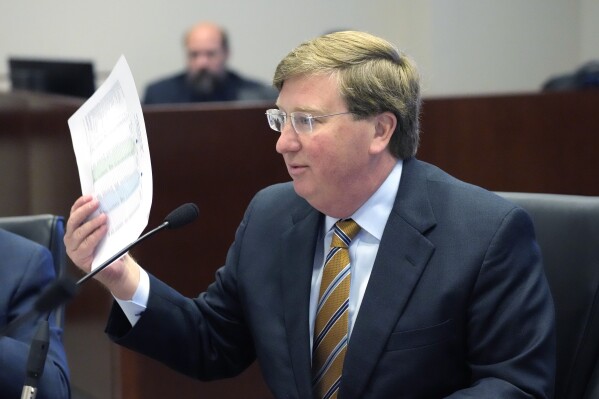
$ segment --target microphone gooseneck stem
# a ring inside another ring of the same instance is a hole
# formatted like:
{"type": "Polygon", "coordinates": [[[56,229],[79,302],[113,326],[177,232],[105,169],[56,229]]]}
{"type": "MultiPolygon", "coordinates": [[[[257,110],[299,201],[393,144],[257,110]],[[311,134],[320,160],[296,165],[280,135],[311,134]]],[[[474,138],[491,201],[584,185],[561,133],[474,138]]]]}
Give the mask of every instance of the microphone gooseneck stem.
{"type": "Polygon", "coordinates": [[[40,294],[35,303],[33,309],[26,313],[19,316],[3,327],[0,327],[0,338],[12,332],[26,321],[33,317],[38,317],[40,314],[50,312],[73,297],[76,293],[78,287],[111,264],[125,253],[131,248],[158,232],[166,228],[171,229],[175,229],[186,225],[197,218],[199,211],[196,204],[188,203],[177,208],[166,217],[162,224],[146,233],[128,245],[88,274],[82,277],[79,281],[75,282],[67,275],[59,277],[45,288],[40,294]]]}
{"type": "Polygon", "coordinates": [[[38,322],[38,327],[32,340],[29,353],[27,365],[25,384],[22,391],[21,399],[35,399],[38,390],[37,386],[40,378],[43,373],[48,350],[49,348],[49,322],[43,319],[38,322]]]}
{"type": "Polygon", "coordinates": [[[22,391],[21,398],[22,399],[35,399],[37,395],[37,388],[29,386],[24,386],[22,391]]]}
{"type": "Polygon", "coordinates": [[[132,247],[138,244],[156,233],[161,230],[165,228],[170,224],[166,221],[160,225],[153,229],[149,231],[122,249],[110,258],[95,269],[81,278],[76,284],[76,286],[79,286],[94,276],[112,263],[119,258],[124,254],[132,247]]]}

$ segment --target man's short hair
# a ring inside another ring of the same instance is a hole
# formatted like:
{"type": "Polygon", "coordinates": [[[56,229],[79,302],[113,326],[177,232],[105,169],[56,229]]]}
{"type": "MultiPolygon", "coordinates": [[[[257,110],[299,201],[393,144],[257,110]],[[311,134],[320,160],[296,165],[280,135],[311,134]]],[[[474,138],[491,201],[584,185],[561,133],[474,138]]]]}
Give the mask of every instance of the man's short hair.
{"type": "Polygon", "coordinates": [[[337,77],[341,95],[349,110],[358,118],[365,118],[377,115],[383,112],[392,112],[397,118],[398,123],[389,145],[390,153],[399,158],[404,159],[415,156],[419,141],[419,115],[421,102],[420,91],[420,78],[415,65],[407,56],[385,40],[367,33],[354,31],[341,31],[327,34],[303,43],[289,53],[277,66],[273,80],[273,85],[281,90],[286,79],[300,75],[330,74],[337,77]]]}

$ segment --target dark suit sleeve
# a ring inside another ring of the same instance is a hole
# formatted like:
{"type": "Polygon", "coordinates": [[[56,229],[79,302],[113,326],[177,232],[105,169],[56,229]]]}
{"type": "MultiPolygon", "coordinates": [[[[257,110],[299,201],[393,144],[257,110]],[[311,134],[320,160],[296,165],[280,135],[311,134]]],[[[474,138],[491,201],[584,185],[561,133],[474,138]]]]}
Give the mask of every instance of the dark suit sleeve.
{"type": "Polygon", "coordinates": [[[539,249],[536,243],[532,223],[527,214],[520,208],[515,208],[504,219],[488,247],[470,302],[467,331],[468,362],[472,373],[471,387],[454,393],[450,398],[483,398],[487,397],[532,398],[553,398],[555,367],[555,319],[553,303],[543,269],[539,249]]]}
{"type": "Polygon", "coordinates": [[[246,218],[237,231],[235,241],[227,256],[226,265],[217,271],[215,282],[210,285],[207,291],[195,299],[187,298],[150,274],[150,293],[146,310],[133,329],[118,305],[114,303],[106,330],[112,340],[121,345],[155,359],[178,371],[195,378],[206,380],[235,376],[249,366],[256,357],[253,343],[238,296],[235,270],[238,263],[238,248],[241,244],[246,223],[246,218]]]}
{"type": "MultiPolygon", "coordinates": [[[[3,253],[7,267],[18,268],[22,273],[11,272],[15,278],[9,280],[16,283],[13,293],[7,306],[7,322],[31,310],[40,290],[54,278],[54,268],[50,254],[44,247],[32,245],[27,251],[28,257],[13,257],[3,253]]],[[[0,338],[0,396],[10,398],[19,398],[25,381],[27,360],[31,340],[37,326],[37,320],[35,319],[22,325],[9,336],[0,338]]],[[[70,397],[69,376],[66,357],[61,338],[62,330],[55,325],[55,317],[50,315],[50,344],[43,374],[39,382],[37,398],[42,399],[56,398],[64,399],[70,397]]],[[[5,285],[7,281],[3,281],[3,289],[10,289],[5,285]]]]}

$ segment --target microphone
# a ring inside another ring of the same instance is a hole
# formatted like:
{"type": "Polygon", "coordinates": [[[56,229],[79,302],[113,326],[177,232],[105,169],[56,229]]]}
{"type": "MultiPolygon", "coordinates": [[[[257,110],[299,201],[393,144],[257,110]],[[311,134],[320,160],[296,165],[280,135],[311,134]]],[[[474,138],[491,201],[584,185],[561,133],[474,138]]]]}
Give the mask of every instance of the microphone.
{"type": "Polygon", "coordinates": [[[73,279],[66,275],[62,275],[54,280],[39,296],[34,303],[34,310],[39,314],[49,313],[59,306],[76,295],[77,287],[73,279]]]}
{"type": "Polygon", "coordinates": [[[76,282],[68,276],[64,275],[57,278],[50,283],[41,293],[36,300],[32,310],[18,317],[4,327],[0,329],[0,338],[9,334],[21,325],[27,320],[32,317],[49,312],[53,310],[74,297],[79,286],[91,278],[119,258],[131,248],[161,230],[165,229],[174,229],[185,226],[195,220],[199,214],[198,206],[189,202],[178,207],[167,215],[162,224],[138,238],[102,264],[76,282]]]}
{"type": "Polygon", "coordinates": [[[47,320],[41,319],[38,324],[38,327],[31,343],[30,350],[27,363],[25,385],[23,386],[21,399],[35,399],[38,391],[37,386],[39,379],[43,373],[48,350],[49,348],[49,324],[47,320]]]}
{"type": "Polygon", "coordinates": [[[192,203],[187,203],[180,206],[167,215],[164,220],[163,224],[166,224],[166,227],[170,229],[174,229],[182,227],[190,223],[196,219],[199,215],[199,210],[196,204],[192,203]]]}
{"type": "Polygon", "coordinates": [[[7,336],[29,319],[33,317],[39,317],[40,315],[49,313],[76,295],[77,287],[73,279],[65,275],[55,279],[47,285],[34,302],[33,309],[19,316],[7,325],[0,329],[0,338],[7,336]]]}
{"type": "Polygon", "coordinates": [[[143,235],[119,251],[92,271],[77,281],[76,286],[79,286],[94,276],[123,255],[131,248],[158,232],[166,228],[170,229],[174,229],[182,227],[194,221],[199,216],[199,210],[196,204],[191,203],[187,203],[180,206],[168,214],[164,220],[163,223],[143,235]]]}
{"type": "MultiPolygon", "coordinates": [[[[0,330],[0,338],[7,335],[31,317],[50,312],[74,296],[79,286],[112,263],[131,248],[163,229],[174,229],[185,226],[195,220],[199,214],[198,206],[189,202],[178,207],[167,215],[162,224],[143,235],[128,245],[102,264],[75,283],[72,279],[66,276],[60,276],[45,288],[36,300],[32,310],[20,316],[0,330]]],[[[49,324],[47,320],[40,320],[39,324],[31,344],[27,366],[27,376],[23,387],[21,399],[35,399],[38,391],[37,384],[39,378],[43,373],[49,345],[49,324]]]]}

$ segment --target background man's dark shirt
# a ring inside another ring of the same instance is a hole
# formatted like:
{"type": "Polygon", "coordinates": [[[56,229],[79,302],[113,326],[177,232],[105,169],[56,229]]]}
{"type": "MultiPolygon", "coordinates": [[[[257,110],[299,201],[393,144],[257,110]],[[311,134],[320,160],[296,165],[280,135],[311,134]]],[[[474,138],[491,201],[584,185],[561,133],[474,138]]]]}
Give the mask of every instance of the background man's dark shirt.
{"type": "Polygon", "coordinates": [[[277,91],[273,88],[262,84],[256,81],[243,78],[239,75],[231,71],[227,71],[226,77],[216,90],[212,93],[207,95],[197,92],[190,84],[185,73],[181,73],[166,79],[150,84],[147,89],[144,97],[143,104],[149,104],[188,103],[199,102],[224,101],[272,100],[274,102],[277,96],[277,91]]]}

